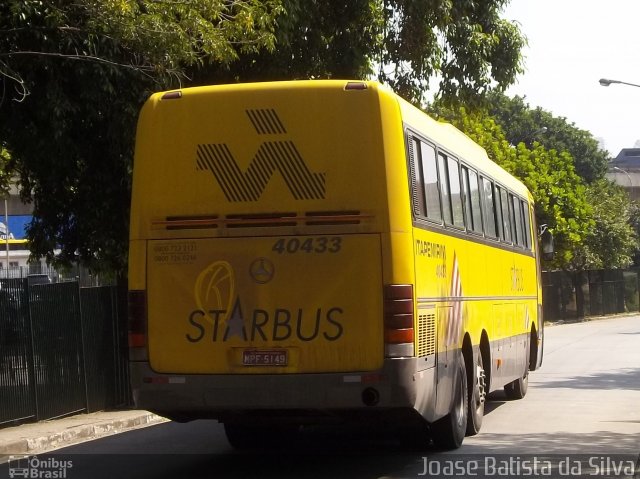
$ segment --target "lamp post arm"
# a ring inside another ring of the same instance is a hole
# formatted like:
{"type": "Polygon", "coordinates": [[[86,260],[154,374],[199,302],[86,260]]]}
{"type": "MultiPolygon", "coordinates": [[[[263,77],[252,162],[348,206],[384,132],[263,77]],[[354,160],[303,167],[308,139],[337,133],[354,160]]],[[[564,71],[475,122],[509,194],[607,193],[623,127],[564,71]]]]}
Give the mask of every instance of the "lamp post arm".
{"type": "Polygon", "coordinates": [[[639,87],[640,89],[640,84],[636,84],[622,81],[603,78],[599,80],[600,85],[604,86],[608,86],[612,84],[621,84],[630,86],[639,87]]]}
{"type": "Polygon", "coordinates": [[[623,173],[626,175],[630,183],[630,188],[633,188],[633,182],[631,177],[629,173],[625,170],[621,168],[614,166],[612,169],[615,171],[623,173]]]}

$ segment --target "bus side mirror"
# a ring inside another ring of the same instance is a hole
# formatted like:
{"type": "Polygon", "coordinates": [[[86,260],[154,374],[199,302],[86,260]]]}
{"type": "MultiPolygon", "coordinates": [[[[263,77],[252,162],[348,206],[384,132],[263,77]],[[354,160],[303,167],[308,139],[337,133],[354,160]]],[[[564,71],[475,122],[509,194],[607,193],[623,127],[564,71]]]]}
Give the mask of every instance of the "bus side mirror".
{"type": "Polygon", "coordinates": [[[553,235],[546,224],[541,226],[540,239],[542,250],[542,255],[544,260],[549,261],[553,260],[555,252],[553,235]]]}

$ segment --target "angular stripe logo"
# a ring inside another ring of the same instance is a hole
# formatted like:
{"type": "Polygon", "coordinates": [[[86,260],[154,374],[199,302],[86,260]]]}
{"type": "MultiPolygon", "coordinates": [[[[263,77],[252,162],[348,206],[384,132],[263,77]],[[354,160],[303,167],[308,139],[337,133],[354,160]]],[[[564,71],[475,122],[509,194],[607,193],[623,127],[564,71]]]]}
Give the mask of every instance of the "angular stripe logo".
{"type": "Polygon", "coordinates": [[[247,110],[246,113],[249,119],[256,130],[257,133],[262,135],[269,134],[285,134],[286,130],[274,109],[258,109],[256,110],[247,110]]]}
{"type": "MultiPolygon", "coordinates": [[[[246,170],[242,171],[228,145],[224,143],[212,144],[198,144],[196,154],[196,167],[198,171],[210,171],[221,188],[227,200],[231,202],[251,202],[258,201],[274,174],[278,173],[283,179],[287,187],[296,200],[325,199],[325,173],[312,172],[307,165],[293,142],[289,140],[266,141],[261,144],[246,170]]],[[[264,110],[247,110],[246,114],[258,135],[279,135],[286,134],[285,128],[274,109],[264,110]]]]}

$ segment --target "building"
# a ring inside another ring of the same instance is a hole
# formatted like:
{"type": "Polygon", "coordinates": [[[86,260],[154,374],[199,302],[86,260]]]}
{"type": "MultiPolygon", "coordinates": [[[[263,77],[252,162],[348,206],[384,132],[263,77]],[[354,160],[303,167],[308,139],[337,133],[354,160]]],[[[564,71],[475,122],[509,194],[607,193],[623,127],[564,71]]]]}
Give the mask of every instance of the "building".
{"type": "Polygon", "coordinates": [[[626,148],[621,150],[617,157],[609,163],[608,170],[606,174],[606,178],[621,186],[627,190],[632,200],[640,200],[640,148],[626,148]]]}
{"type": "Polygon", "coordinates": [[[8,196],[0,200],[0,277],[7,277],[7,267],[11,276],[23,276],[27,273],[39,273],[42,268],[41,263],[28,263],[30,254],[26,238],[26,227],[32,218],[32,206],[21,201],[19,191],[16,185],[12,183],[8,196]]]}

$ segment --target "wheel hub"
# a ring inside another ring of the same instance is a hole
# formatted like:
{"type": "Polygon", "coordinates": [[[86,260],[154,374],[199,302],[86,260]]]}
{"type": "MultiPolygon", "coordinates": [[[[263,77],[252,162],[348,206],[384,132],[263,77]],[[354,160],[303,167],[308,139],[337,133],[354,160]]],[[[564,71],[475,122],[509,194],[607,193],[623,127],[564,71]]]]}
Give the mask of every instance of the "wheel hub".
{"type": "Polygon", "coordinates": [[[478,391],[478,405],[484,404],[486,397],[486,375],[484,369],[480,365],[476,365],[476,387],[478,391]]]}

